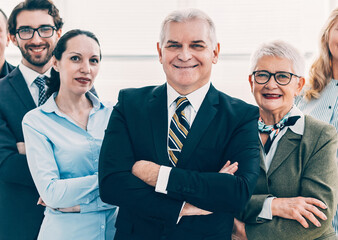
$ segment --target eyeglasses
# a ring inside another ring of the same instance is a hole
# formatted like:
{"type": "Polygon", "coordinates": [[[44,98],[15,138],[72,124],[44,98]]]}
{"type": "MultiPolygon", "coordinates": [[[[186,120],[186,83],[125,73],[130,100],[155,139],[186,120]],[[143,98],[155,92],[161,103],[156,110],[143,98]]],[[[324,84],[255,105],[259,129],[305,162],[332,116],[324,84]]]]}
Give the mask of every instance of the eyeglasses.
{"type": "Polygon", "coordinates": [[[55,29],[56,31],[56,27],[52,26],[42,26],[38,28],[36,28],[26,27],[18,29],[16,32],[22,40],[28,40],[34,37],[35,30],[41,38],[49,38],[53,36],[54,32],[55,29]]]}
{"type": "Polygon", "coordinates": [[[293,76],[300,78],[298,77],[301,77],[294,74],[293,73],[280,71],[281,72],[271,73],[270,72],[263,70],[260,71],[254,71],[252,74],[254,77],[255,82],[259,84],[264,84],[266,83],[270,80],[271,76],[274,76],[275,81],[280,85],[285,85],[289,84],[293,76]]]}

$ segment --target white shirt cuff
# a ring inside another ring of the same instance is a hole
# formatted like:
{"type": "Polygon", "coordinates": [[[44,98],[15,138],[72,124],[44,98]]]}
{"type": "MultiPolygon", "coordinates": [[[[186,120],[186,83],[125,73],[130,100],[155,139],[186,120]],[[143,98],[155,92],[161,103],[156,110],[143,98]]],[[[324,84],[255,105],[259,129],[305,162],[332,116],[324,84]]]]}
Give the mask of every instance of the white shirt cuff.
{"type": "Polygon", "coordinates": [[[275,197],[267,197],[269,198],[265,199],[262,209],[259,215],[258,214],[258,218],[266,219],[268,220],[272,220],[273,216],[272,215],[271,204],[273,199],[275,199],[275,197]]]}
{"type": "MultiPolygon", "coordinates": [[[[185,200],[182,205],[180,213],[181,213],[181,212],[183,209],[186,203],[185,200]]],[[[183,216],[179,216],[177,221],[176,224],[178,224],[182,217],[183,216]]]]}
{"type": "Polygon", "coordinates": [[[168,183],[170,173],[172,168],[170,167],[164,166],[160,166],[159,174],[158,175],[157,182],[155,187],[155,191],[160,193],[167,194],[167,190],[166,190],[168,183]]]}

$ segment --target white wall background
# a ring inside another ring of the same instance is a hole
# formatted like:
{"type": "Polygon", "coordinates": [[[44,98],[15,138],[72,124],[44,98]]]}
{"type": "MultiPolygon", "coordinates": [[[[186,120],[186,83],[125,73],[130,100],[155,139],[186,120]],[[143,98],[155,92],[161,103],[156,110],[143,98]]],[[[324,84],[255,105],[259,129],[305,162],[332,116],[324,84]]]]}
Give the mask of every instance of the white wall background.
{"type": "MultiPolygon", "coordinates": [[[[213,84],[219,89],[231,95],[245,100],[254,104],[247,79],[248,73],[249,57],[254,48],[261,42],[273,39],[282,39],[290,42],[302,51],[306,58],[308,68],[316,55],[319,39],[319,33],[322,26],[332,9],[338,5],[338,0],[197,0],[59,0],[54,0],[65,23],[63,32],[75,28],[79,28],[93,31],[98,37],[101,43],[103,58],[99,75],[96,81],[95,86],[102,100],[116,101],[118,91],[122,88],[159,84],[165,82],[165,77],[157,58],[156,45],[162,20],[170,12],[177,9],[191,7],[198,8],[206,12],[215,21],[218,40],[221,45],[221,55],[220,60],[214,67],[212,77],[213,84]]],[[[11,44],[6,53],[7,60],[13,64],[19,64],[21,56],[17,48],[11,44]]],[[[21,0],[0,0],[0,6],[9,17],[11,11],[21,0]]]]}

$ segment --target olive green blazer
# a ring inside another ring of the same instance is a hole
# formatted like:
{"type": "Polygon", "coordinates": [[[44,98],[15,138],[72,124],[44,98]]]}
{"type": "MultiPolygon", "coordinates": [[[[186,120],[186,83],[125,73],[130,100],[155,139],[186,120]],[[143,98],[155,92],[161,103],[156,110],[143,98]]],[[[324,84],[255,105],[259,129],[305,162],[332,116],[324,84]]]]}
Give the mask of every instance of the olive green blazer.
{"type": "Polygon", "coordinates": [[[305,116],[305,127],[303,136],[296,134],[289,129],[280,140],[274,157],[266,174],[265,165],[261,157],[260,169],[260,173],[254,193],[245,210],[241,215],[240,219],[246,223],[246,232],[249,240],[285,239],[289,240],[336,239],[332,224],[333,217],[336,210],[337,202],[338,175],[336,159],[337,145],[337,133],[333,126],[317,120],[309,116],[305,116]],[[271,220],[258,219],[258,215],[262,208],[265,199],[270,196],[281,197],[295,197],[299,196],[316,198],[324,202],[328,206],[327,210],[323,210],[328,219],[325,221],[320,220],[321,226],[318,228],[308,221],[310,226],[307,230],[298,221],[275,217],[271,220]]]}

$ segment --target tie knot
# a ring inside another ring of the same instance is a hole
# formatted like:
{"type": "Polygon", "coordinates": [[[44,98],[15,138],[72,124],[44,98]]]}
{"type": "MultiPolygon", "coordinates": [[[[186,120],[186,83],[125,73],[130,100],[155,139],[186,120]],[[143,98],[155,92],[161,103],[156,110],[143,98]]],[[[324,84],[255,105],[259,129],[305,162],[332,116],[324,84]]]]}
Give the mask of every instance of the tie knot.
{"type": "Polygon", "coordinates": [[[179,97],[175,100],[176,104],[176,112],[179,113],[185,109],[190,103],[188,99],[185,97],[179,97]]]}
{"type": "Polygon", "coordinates": [[[46,76],[38,76],[34,81],[35,84],[37,85],[39,89],[42,88],[44,89],[45,88],[46,76]]]}

